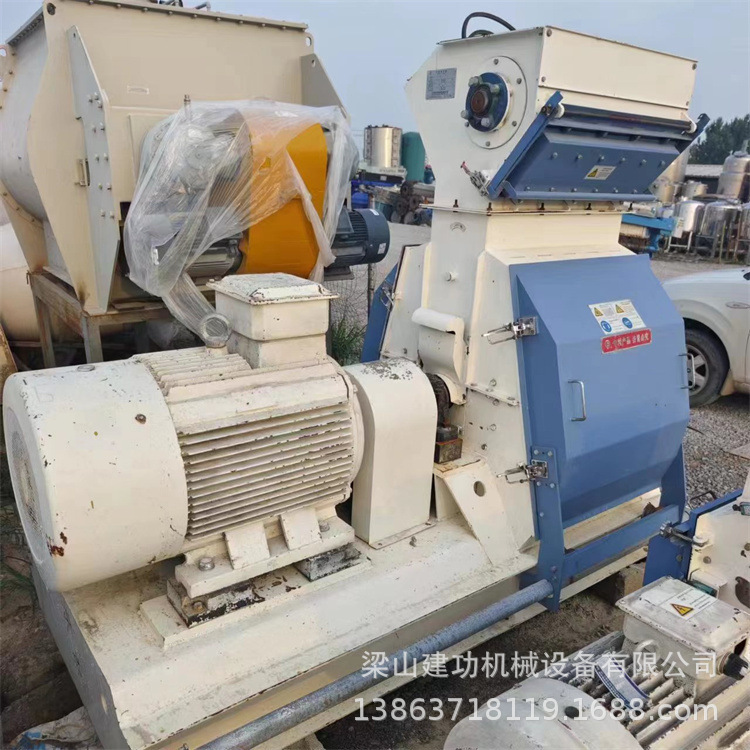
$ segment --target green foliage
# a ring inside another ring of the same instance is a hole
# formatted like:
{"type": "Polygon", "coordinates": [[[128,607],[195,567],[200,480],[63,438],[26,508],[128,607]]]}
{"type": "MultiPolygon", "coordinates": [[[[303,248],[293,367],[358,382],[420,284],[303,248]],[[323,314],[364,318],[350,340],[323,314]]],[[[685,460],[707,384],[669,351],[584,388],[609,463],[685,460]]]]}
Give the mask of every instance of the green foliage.
{"type": "Polygon", "coordinates": [[[332,322],[330,327],[331,345],[331,355],[341,366],[359,363],[364,341],[365,327],[349,320],[345,316],[332,322]]]}
{"type": "Polygon", "coordinates": [[[697,143],[690,150],[690,163],[705,164],[722,164],[729,154],[743,149],[750,138],[750,114],[743,117],[738,117],[726,122],[720,117],[710,123],[697,143]]]}

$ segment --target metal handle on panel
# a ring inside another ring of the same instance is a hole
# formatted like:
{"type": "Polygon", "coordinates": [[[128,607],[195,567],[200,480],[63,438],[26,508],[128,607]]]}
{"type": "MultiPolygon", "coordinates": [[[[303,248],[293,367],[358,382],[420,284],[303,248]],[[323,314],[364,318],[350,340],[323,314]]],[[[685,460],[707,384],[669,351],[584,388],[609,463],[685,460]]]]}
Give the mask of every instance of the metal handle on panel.
{"type": "Polygon", "coordinates": [[[580,386],[581,398],[582,409],[580,417],[571,418],[571,421],[576,422],[586,421],[587,417],[586,404],[585,389],[584,382],[580,380],[569,380],[568,382],[571,384],[576,384],[580,386]]]}
{"type": "Polygon", "coordinates": [[[685,357],[687,361],[686,363],[687,383],[688,384],[680,386],[682,390],[689,389],[693,386],[695,378],[695,365],[694,361],[695,359],[693,353],[685,352],[679,355],[679,357],[685,357]]]}

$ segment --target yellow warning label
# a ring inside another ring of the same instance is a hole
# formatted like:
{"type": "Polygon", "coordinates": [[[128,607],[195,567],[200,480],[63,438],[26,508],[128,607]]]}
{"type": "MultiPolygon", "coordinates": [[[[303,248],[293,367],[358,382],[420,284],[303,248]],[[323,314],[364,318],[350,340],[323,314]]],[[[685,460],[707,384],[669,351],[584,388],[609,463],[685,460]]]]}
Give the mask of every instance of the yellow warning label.
{"type": "Polygon", "coordinates": [[[678,614],[682,616],[686,616],[693,611],[693,607],[689,607],[687,606],[674,603],[671,603],[671,606],[676,610],[678,614]]]}
{"type": "Polygon", "coordinates": [[[597,176],[598,172],[598,168],[594,167],[587,175],[588,178],[594,178],[597,176]]]}
{"type": "Polygon", "coordinates": [[[595,307],[594,309],[594,313],[596,317],[602,317],[603,315],[603,313],[599,308],[595,307]]]}
{"type": "Polygon", "coordinates": [[[615,308],[617,313],[624,313],[625,311],[618,303],[615,308]]]}

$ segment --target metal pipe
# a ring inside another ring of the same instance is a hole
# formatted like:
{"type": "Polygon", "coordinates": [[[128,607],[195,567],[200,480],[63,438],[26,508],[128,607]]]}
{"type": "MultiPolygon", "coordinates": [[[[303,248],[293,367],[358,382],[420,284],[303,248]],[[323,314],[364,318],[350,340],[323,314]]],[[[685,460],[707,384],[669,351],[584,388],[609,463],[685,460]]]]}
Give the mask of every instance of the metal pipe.
{"type": "Polygon", "coordinates": [[[443,651],[513,615],[531,605],[537,603],[553,594],[553,586],[548,580],[541,580],[485,608],[418,641],[404,650],[389,656],[384,664],[378,666],[378,675],[370,675],[361,670],[344,677],[259,718],[252,722],[210,742],[203,746],[204,750],[237,750],[243,748],[252,748],[333,707],[391,677],[399,666],[403,670],[424,659],[427,655],[443,651]]]}

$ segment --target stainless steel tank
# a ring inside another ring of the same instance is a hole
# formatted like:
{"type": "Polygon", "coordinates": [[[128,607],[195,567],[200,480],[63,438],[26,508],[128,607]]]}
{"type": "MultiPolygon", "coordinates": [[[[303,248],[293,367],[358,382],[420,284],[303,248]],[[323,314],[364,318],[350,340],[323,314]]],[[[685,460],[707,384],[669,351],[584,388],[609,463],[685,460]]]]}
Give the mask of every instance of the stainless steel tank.
{"type": "Polygon", "coordinates": [[[750,165],[750,155],[745,152],[736,152],[728,156],[724,162],[721,174],[718,182],[718,194],[728,198],[737,200],[747,197],[743,194],[747,190],[745,182],[749,179],[750,165]]]}
{"type": "Polygon", "coordinates": [[[689,155],[687,149],[655,180],[651,187],[652,191],[660,203],[672,203],[675,198],[678,186],[684,181],[689,155]]]}
{"type": "Polygon", "coordinates": [[[391,168],[400,166],[400,157],[402,132],[400,128],[383,125],[384,126],[366,126],[364,134],[364,159],[370,167],[391,168]]]}
{"type": "Polygon", "coordinates": [[[698,201],[690,200],[684,200],[675,204],[673,215],[678,221],[679,235],[695,232],[700,225],[704,209],[704,204],[698,201]]]}
{"type": "Polygon", "coordinates": [[[721,236],[723,229],[728,228],[737,217],[740,211],[739,205],[729,203],[725,201],[716,201],[706,205],[704,209],[701,221],[699,234],[704,237],[713,239],[721,236]]]}
{"type": "Polygon", "coordinates": [[[705,183],[693,180],[688,180],[683,184],[682,191],[682,198],[689,200],[707,194],[707,187],[705,183]]]}

